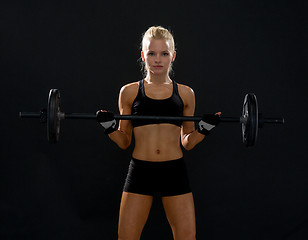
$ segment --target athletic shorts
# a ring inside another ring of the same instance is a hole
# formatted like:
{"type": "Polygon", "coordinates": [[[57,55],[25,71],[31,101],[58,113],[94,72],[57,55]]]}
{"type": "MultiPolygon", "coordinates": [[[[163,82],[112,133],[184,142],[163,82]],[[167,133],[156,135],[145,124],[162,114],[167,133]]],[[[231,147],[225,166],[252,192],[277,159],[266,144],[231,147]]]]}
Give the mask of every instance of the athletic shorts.
{"type": "Polygon", "coordinates": [[[186,166],[184,159],[182,158],[175,160],[160,162],[151,162],[147,161],[139,160],[132,158],[130,164],[123,191],[127,192],[153,196],[156,192],[162,196],[174,196],[188,193],[192,192],[189,183],[186,166]]]}

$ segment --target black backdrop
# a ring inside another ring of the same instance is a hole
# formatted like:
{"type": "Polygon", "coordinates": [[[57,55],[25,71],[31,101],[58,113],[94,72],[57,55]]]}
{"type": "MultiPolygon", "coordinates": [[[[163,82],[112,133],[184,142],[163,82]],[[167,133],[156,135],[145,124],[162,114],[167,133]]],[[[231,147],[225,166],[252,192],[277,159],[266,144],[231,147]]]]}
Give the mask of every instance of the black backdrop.
{"type": "MultiPolygon", "coordinates": [[[[308,239],[307,142],[307,48],[308,34],[307,1],[241,1],[219,0],[162,2],[146,1],[16,1],[1,1],[0,11],[1,33],[1,96],[0,239],[116,239],[118,212],[122,188],[132,148],[122,151],[104,135],[102,130],[95,121],[83,120],[66,120],[61,123],[61,134],[59,144],[49,145],[46,139],[46,127],[37,120],[18,120],[18,111],[36,111],[46,106],[49,88],[58,88],[61,93],[62,110],[68,112],[94,112],[102,107],[117,112],[117,96],[122,85],[142,78],[138,64],[140,35],[151,25],[161,25],[171,29],[175,37],[178,52],[173,79],[194,88],[196,96],[196,114],[220,111],[226,116],[240,116],[245,92],[253,92],[257,95],[260,109],[267,117],[284,116],[287,124],[280,126],[266,126],[260,130],[257,145],[252,148],[245,148],[241,142],[241,129],[239,124],[221,124],[208,139],[191,151],[184,153],[195,198],[198,239],[308,239]]],[[[171,233],[160,200],[157,196],[141,239],[171,239],[171,233]]]]}

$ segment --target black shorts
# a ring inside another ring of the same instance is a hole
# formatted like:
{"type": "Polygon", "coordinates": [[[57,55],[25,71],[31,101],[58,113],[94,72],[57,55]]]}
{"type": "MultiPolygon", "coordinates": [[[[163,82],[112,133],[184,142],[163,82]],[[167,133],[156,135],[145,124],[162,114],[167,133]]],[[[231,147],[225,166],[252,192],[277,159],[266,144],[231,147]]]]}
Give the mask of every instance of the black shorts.
{"type": "Polygon", "coordinates": [[[123,191],[126,192],[141,194],[146,195],[154,195],[154,193],[158,193],[162,196],[172,196],[190,193],[191,189],[189,183],[186,166],[184,159],[182,158],[175,160],[160,162],[151,162],[147,161],[139,160],[132,158],[130,164],[123,191]]]}

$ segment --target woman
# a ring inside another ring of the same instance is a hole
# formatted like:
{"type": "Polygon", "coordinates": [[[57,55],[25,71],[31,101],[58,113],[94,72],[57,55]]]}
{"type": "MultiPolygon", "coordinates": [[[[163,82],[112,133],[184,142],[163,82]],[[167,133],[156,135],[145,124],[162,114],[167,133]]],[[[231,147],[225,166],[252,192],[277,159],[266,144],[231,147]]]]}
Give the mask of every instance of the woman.
{"type": "MultiPolygon", "coordinates": [[[[204,115],[195,131],[194,122],[156,121],[137,121],[121,120],[117,129],[113,113],[102,110],[97,112],[97,120],[104,128],[106,133],[120,148],[125,149],[130,145],[133,131],[135,140],[135,144],[129,169],[123,192],[120,209],[118,231],[118,239],[139,239],[149,214],[153,199],[154,192],[160,192],[166,215],[172,229],[174,240],[186,240],[195,239],[196,231],[195,216],[193,196],[189,186],[185,164],[180,144],[180,139],[184,148],[189,150],[202,141],[212,128],[219,123],[219,114],[204,115]]],[[[176,56],[175,46],[173,37],[169,31],[162,27],[150,27],[143,35],[141,56],[146,72],[146,76],[143,80],[125,85],[121,90],[119,96],[119,110],[121,115],[189,116],[194,116],[195,98],[193,90],[187,86],[176,83],[168,76],[176,56]]]]}

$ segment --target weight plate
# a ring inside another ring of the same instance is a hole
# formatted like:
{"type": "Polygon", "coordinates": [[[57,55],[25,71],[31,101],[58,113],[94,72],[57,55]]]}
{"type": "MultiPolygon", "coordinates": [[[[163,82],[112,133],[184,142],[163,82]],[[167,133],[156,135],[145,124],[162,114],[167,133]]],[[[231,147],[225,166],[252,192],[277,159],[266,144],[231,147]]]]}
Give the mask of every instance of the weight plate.
{"type": "Polygon", "coordinates": [[[256,95],[252,93],[246,94],[246,95],[244,99],[242,115],[242,129],[243,143],[248,147],[255,145],[257,139],[258,129],[258,107],[256,95]]]}
{"type": "Polygon", "coordinates": [[[58,89],[51,89],[49,93],[48,101],[47,116],[47,137],[49,142],[52,143],[57,143],[59,139],[60,129],[60,120],[59,116],[60,110],[60,93],[58,89]]]}

